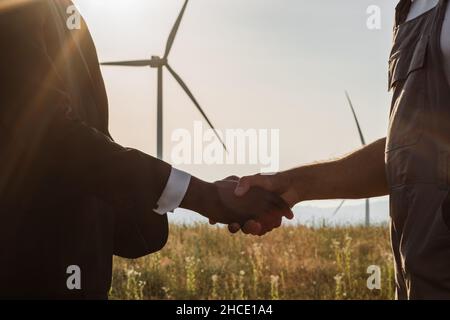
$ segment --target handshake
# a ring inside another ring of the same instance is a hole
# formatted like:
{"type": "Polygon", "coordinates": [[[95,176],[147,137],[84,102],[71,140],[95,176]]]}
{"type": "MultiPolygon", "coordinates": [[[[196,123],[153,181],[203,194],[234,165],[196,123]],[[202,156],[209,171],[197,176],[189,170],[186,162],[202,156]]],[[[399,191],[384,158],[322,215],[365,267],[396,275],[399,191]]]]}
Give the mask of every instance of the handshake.
{"type": "Polygon", "coordinates": [[[181,206],[199,213],[208,218],[211,224],[221,223],[228,225],[230,233],[236,233],[240,230],[246,234],[261,236],[281,226],[283,217],[292,220],[294,216],[291,208],[299,201],[295,191],[290,188],[289,180],[282,173],[273,175],[258,175],[239,178],[234,176],[212,183],[206,183],[194,178],[191,185],[192,190],[188,194],[181,206]]]}

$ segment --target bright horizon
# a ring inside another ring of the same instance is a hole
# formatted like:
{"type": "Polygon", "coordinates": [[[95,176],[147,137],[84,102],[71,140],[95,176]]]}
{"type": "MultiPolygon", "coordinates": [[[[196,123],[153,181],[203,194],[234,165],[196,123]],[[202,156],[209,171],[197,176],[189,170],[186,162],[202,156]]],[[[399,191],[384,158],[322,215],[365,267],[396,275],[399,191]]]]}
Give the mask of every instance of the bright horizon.
{"type": "MultiPolygon", "coordinates": [[[[390,96],[387,91],[387,63],[390,46],[395,1],[350,0],[343,2],[331,0],[312,1],[300,0],[191,0],[188,7],[170,57],[171,65],[187,83],[212,121],[218,129],[280,129],[280,153],[281,169],[344,155],[360,146],[355,124],[345,98],[344,91],[350,92],[367,141],[371,142],[386,135],[390,96]],[[374,31],[366,27],[366,8],[374,4],[381,8],[382,29],[374,31]]],[[[153,54],[162,55],[167,36],[182,5],[183,0],[75,0],[93,35],[101,61],[147,59],[153,54]]],[[[116,141],[124,145],[137,148],[152,155],[156,155],[156,70],[147,68],[137,69],[102,67],[109,98],[111,131],[116,141]]],[[[201,120],[201,116],[170,76],[165,72],[164,105],[164,138],[165,160],[170,160],[171,134],[175,129],[182,128],[192,130],[194,121],[201,120]]],[[[231,174],[243,175],[253,173],[259,169],[254,166],[229,165],[209,167],[205,165],[187,165],[179,167],[209,181],[222,178],[231,174]]],[[[337,202],[314,202],[314,206],[334,206],[337,202]]]]}

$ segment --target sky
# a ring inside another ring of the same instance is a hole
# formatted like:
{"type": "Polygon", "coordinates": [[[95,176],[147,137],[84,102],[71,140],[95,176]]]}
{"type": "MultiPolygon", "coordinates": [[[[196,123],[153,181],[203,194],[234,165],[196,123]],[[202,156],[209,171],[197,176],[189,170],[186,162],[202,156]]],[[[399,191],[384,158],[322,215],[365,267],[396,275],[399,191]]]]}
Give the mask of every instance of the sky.
{"type": "MultiPolygon", "coordinates": [[[[287,169],[304,164],[337,157],[358,148],[360,144],[355,125],[343,91],[348,90],[353,100],[366,140],[370,142],[386,135],[391,95],[387,91],[387,62],[391,44],[394,9],[397,1],[379,0],[314,0],[191,0],[188,7],[169,59],[172,66],[188,84],[216,127],[220,129],[280,129],[280,169],[287,169]],[[372,31],[365,25],[369,16],[366,11],[372,4],[381,8],[381,29],[372,31]]],[[[168,34],[182,5],[183,0],[74,0],[87,22],[94,39],[101,61],[139,59],[149,58],[152,54],[162,55],[168,34]]],[[[126,146],[137,148],[152,155],[156,155],[156,71],[152,69],[137,69],[102,67],[109,99],[111,132],[116,141],[126,146]]],[[[164,112],[165,160],[169,161],[172,146],[171,135],[174,130],[182,128],[192,131],[194,121],[201,121],[201,116],[172,78],[166,72],[164,82],[164,112]]],[[[250,165],[186,165],[178,167],[210,182],[232,174],[243,175],[257,172],[260,168],[250,165]]],[[[312,202],[316,206],[335,206],[334,202],[312,202]]]]}

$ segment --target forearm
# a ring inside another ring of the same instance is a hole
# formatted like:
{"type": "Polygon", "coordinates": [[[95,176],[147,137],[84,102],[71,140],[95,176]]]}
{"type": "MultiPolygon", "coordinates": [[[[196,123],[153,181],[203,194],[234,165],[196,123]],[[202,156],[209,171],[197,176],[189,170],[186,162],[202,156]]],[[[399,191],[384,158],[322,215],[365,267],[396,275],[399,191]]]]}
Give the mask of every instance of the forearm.
{"type": "Polygon", "coordinates": [[[294,169],[281,173],[287,179],[297,195],[299,201],[329,199],[356,199],[382,196],[388,194],[388,188],[386,179],[384,154],[386,138],[377,141],[349,155],[338,160],[314,164],[294,169]]]}

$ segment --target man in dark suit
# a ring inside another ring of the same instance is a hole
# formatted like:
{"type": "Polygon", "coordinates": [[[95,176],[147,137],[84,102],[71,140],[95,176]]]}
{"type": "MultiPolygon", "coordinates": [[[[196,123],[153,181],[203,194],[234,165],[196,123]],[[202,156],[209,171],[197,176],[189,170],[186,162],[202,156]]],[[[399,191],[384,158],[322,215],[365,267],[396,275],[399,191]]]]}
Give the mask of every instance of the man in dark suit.
{"type": "Polygon", "coordinates": [[[108,104],[95,47],[84,21],[79,30],[69,30],[66,26],[66,9],[73,4],[67,0],[2,1],[0,5],[0,276],[0,298],[25,298],[102,299],[107,297],[111,282],[112,258],[114,254],[130,258],[137,258],[159,250],[165,245],[168,234],[167,212],[180,207],[198,212],[216,222],[247,224],[247,229],[253,233],[263,233],[279,225],[283,216],[292,214],[281,198],[261,189],[253,189],[247,197],[239,198],[234,195],[235,181],[208,183],[172,168],[166,163],[136,150],[123,147],[113,141],[108,131],[108,104]],[[72,275],[80,278],[72,284],[68,280],[72,275]]]}

